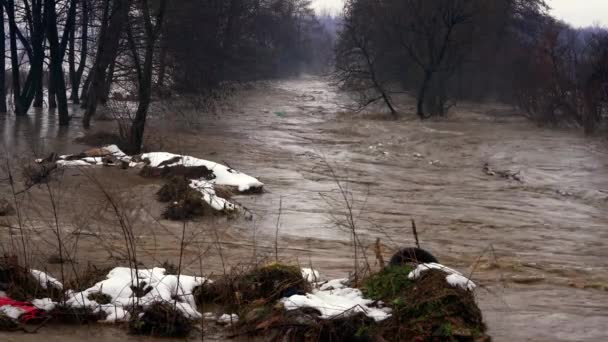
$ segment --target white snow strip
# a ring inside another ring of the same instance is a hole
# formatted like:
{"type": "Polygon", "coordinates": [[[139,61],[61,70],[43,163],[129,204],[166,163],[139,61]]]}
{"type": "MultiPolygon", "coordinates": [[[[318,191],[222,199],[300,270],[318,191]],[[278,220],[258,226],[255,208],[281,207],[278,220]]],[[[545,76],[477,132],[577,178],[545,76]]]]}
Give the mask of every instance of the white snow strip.
{"type": "MultiPolygon", "coordinates": [[[[68,167],[91,166],[99,166],[103,165],[103,157],[85,157],[81,159],[75,160],[64,160],[72,155],[62,155],[57,162],[57,165],[61,167],[68,167]]],[[[108,145],[100,148],[112,156],[119,160],[131,163],[132,157],[128,156],[115,145],[108,145]]]]}
{"type": "Polygon", "coordinates": [[[321,313],[320,319],[332,319],[341,316],[350,316],[356,313],[361,312],[376,321],[381,321],[391,316],[391,308],[381,308],[369,306],[375,301],[364,298],[362,293],[359,289],[351,288],[346,285],[346,279],[337,279],[326,282],[318,289],[304,295],[296,295],[280,300],[284,305],[286,310],[295,310],[301,308],[311,308],[315,309],[321,313]]]}
{"type": "Polygon", "coordinates": [[[192,293],[195,286],[204,284],[206,278],[180,275],[178,288],[178,275],[165,275],[165,268],[142,269],[138,270],[122,267],[117,267],[110,271],[106,280],[100,281],[92,287],[82,292],[68,294],[67,304],[76,307],[88,307],[96,311],[103,311],[108,315],[105,322],[114,322],[128,320],[128,311],[124,308],[137,304],[145,308],[155,303],[161,302],[174,303],[176,297],[178,298],[177,307],[187,318],[198,319],[202,316],[196,309],[196,304],[192,293]],[[112,298],[111,303],[101,305],[87,297],[92,293],[102,292],[112,298]],[[133,292],[131,286],[138,287],[146,289],[151,286],[151,291],[138,299],[133,292]]]}
{"type": "Polygon", "coordinates": [[[240,192],[243,192],[251,189],[260,188],[265,185],[255,178],[223,165],[214,162],[193,157],[163,152],[156,152],[152,153],[147,153],[142,155],[142,159],[146,159],[150,161],[150,166],[155,167],[159,167],[161,163],[176,158],[182,158],[178,161],[168,165],[164,165],[161,167],[183,165],[187,167],[205,166],[209,170],[214,171],[215,179],[209,181],[210,183],[220,185],[232,186],[237,187],[240,192]]]}
{"type": "Polygon", "coordinates": [[[26,311],[23,309],[9,305],[3,305],[5,306],[0,306],[0,314],[4,314],[4,315],[16,320],[17,319],[26,311]]]}
{"type": "Polygon", "coordinates": [[[239,319],[238,315],[234,314],[222,314],[217,320],[218,323],[224,325],[237,323],[239,319]]]}
{"type": "Polygon", "coordinates": [[[419,264],[416,269],[415,269],[408,274],[408,279],[415,279],[419,278],[422,273],[428,270],[435,269],[443,271],[447,274],[446,279],[449,285],[455,287],[459,287],[463,289],[471,291],[476,288],[476,284],[472,281],[464,276],[459,272],[455,270],[440,264],[436,263],[426,263],[424,264],[419,264]]]}
{"type": "Polygon", "coordinates": [[[57,303],[53,302],[53,300],[49,298],[45,298],[41,299],[36,299],[31,302],[35,307],[41,310],[48,312],[52,311],[56,306],[57,303]]]}
{"type": "Polygon", "coordinates": [[[47,289],[49,283],[53,287],[59,289],[63,289],[63,287],[62,283],[58,280],[50,276],[46,273],[38,270],[34,269],[30,270],[31,274],[39,281],[41,287],[45,289],[47,289]]]}
{"type": "Polygon", "coordinates": [[[190,187],[195,190],[199,192],[203,195],[203,200],[209,204],[213,209],[220,211],[225,210],[229,211],[233,211],[236,209],[236,205],[225,199],[217,196],[213,184],[205,180],[191,180],[190,187]]]}
{"type": "Polygon", "coordinates": [[[315,283],[319,281],[320,277],[320,275],[318,271],[310,268],[301,268],[302,277],[307,281],[311,283],[315,283]]]}
{"type": "Polygon", "coordinates": [[[70,167],[89,166],[93,166],[93,164],[91,164],[83,160],[73,160],[69,161],[65,160],[58,160],[57,163],[58,166],[63,167],[70,167]]]}

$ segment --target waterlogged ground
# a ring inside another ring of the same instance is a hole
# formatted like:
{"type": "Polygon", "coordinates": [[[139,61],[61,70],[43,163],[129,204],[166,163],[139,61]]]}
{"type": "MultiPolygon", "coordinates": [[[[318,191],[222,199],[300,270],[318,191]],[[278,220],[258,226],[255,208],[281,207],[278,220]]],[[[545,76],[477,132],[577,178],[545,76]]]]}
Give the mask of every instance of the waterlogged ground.
{"type": "MultiPolygon", "coordinates": [[[[470,274],[481,285],[477,295],[494,340],[595,341],[608,339],[608,242],[608,146],[600,138],[587,138],[574,131],[540,129],[517,116],[508,106],[460,104],[446,120],[420,122],[412,118],[389,122],[377,115],[347,115],[350,99],[324,79],[306,78],[268,83],[241,92],[215,116],[195,114],[178,104],[163,106],[152,121],[148,143],[151,149],[188,154],[221,162],[258,178],[266,184],[266,194],[236,197],[253,215],[253,219],[207,219],[185,225],[159,220],[162,207],[153,196],[160,182],[139,177],[135,172],[106,168],[64,171],[51,188],[59,218],[60,234],[73,255],[76,269],[90,264],[124,264],[125,247],[122,231],[99,189],[108,192],[127,216],[137,239],[139,261],[148,265],[168,260],[178,262],[182,233],[185,237],[183,263],[189,273],[220,273],[231,266],[273,255],[279,212],[278,257],[312,265],[328,277],[343,276],[353,269],[351,234],[338,225],[345,220],[346,206],[338,190],[336,179],[351,196],[360,242],[368,247],[369,264],[376,263],[372,245],[380,238],[388,257],[393,248],[414,245],[409,221],[415,218],[422,246],[432,251],[441,262],[470,274]],[[518,172],[523,182],[485,174],[482,168],[486,162],[493,169],[518,172]]],[[[0,129],[7,153],[25,159],[34,152],[40,155],[50,151],[69,153],[84,149],[72,141],[83,132],[76,123],[71,129],[60,130],[45,111],[26,118],[0,120],[0,129]]],[[[43,267],[44,260],[57,253],[56,230],[48,188],[34,188],[22,198],[25,230],[2,228],[2,248],[18,248],[21,235],[25,236],[30,261],[43,267]]],[[[61,328],[51,328],[48,336],[66,337],[62,341],[89,339],[114,340],[114,330],[99,335],[81,329],[76,336],[61,328]]],[[[113,128],[113,122],[96,122],[96,128],[113,128]]],[[[2,185],[2,194],[9,194],[8,186],[2,185]]],[[[58,266],[46,265],[57,275],[58,266]]],[[[18,159],[13,159],[13,169],[18,170],[18,159]]],[[[401,106],[405,112],[413,110],[407,105],[401,106]]]]}

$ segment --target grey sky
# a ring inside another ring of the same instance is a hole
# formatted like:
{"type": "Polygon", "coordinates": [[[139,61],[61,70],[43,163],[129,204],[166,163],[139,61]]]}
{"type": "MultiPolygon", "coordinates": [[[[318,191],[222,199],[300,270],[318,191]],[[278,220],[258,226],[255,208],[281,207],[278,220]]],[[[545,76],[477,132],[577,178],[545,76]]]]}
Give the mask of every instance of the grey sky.
{"type": "MultiPolygon", "coordinates": [[[[565,21],[576,27],[580,27],[591,26],[595,24],[599,24],[603,26],[608,26],[608,0],[547,0],[548,4],[552,7],[551,13],[556,17],[565,21]]],[[[340,12],[343,7],[343,0],[313,0],[314,7],[319,10],[327,9],[335,13],[340,12]]]]}

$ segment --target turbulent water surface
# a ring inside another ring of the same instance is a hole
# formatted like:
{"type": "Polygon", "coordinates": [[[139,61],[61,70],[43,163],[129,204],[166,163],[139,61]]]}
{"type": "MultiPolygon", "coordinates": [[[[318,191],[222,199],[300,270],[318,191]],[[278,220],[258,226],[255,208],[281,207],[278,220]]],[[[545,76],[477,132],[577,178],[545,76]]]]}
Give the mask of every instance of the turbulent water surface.
{"type": "MultiPolygon", "coordinates": [[[[276,235],[280,258],[295,259],[319,269],[324,276],[343,276],[353,268],[352,236],[340,223],[344,223],[347,206],[338,188],[338,182],[353,205],[359,241],[367,248],[370,265],[376,263],[372,246],[379,237],[387,256],[397,247],[414,245],[410,220],[415,218],[421,244],[435,254],[441,262],[471,275],[481,286],[476,292],[491,334],[498,341],[523,340],[580,340],[597,341],[607,339],[608,313],[608,230],[608,148],[603,140],[583,137],[579,132],[538,128],[514,114],[509,108],[493,105],[460,104],[447,119],[423,122],[409,118],[393,122],[376,115],[347,115],[350,99],[325,80],[316,77],[267,83],[255,89],[244,90],[215,116],[198,117],[176,105],[160,109],[150,125],[149,148],[187,154],[224,163],[256,177],[266,184],[266,194],[236,197],[253,215],[253,220],[207,219],[186,225],[158,220],[162,208],[153,195],[161,183],[139,177],[136,172],[106,168],[64,171],[57,181],[55,194],[67,243],[76,253],[78,265],[124,262],[124,244],[117,220],[101,208],[109,208],[99,188],[107,189],[128,213],[138,239],[139,259],[148,264],[178,258],[182,231],[187,235],[184,265],[192,272],[223,272],[223,267],[273,254],[276,235]],[[500,177],[500,170],[516,173],[521,181],[500,177]],[[496,175],[484,171],[485,163],[496,175]]],[[[84,149],[72,140],[83,132],[76,123],[70,129],[59,129],[48,113],[34,113],[30,117],[0,121],[0,130],[8,154],[21,157],[53,151],[68,153],[84,149]]],[[[54,252],[53,222],[48,218],[49,197],[44,188],[34,188],[22,201],[26,213],[31,260],[43,260],[54,252]]],[[[114,332],[96,336],[104,341],[114,339],[114,332]]],[[[10,233],[2,232],[3,246],[9,246],[10,233]]],[[[112,122],[97,122],[95,127],[112,128],[112,122]]],[[[52,330],[61,337],[64,328],[52,330]]]]}

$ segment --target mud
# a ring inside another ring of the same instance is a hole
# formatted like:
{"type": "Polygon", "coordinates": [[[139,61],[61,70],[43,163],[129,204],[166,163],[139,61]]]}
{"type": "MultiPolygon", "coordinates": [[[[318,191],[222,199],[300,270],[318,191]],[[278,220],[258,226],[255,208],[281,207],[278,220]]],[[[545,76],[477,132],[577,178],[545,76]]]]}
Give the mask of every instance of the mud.
{"type": "MultiPolygon", "coordinates": [[[[139,260],[146,264],[178,261],[182,230],[185,234],[184,268],[190,272],[220,274],[224,267],[274,255],[275,235],[280,208],[278,249],[281,259],[295,259],[319,269],[324,276],[342,276],[353,268],[353,255],[349,232],[339,227],[346,211],[334,177],[352,193],[359,239],[366,245],[373,264],[373,245],[378,237],[385,246],[386,260],[398,247],[415,245],[409,222],[415,218],[421,245],[445,264],[463,271],[481,285],[477,294],[489,331],[495,340],[594,341],[606,339],[608,288],[608,230],[608,146],[601,138],[587,138],[574,131],[538,128],[519,116],[509,107],[461,103],[446,120],[420,122],[409,115],[398,121],[385,120],[380,114],[349,114],[350,99],[324,79],[306,78],[268,83],[242,93],[216,115],[205,115],[170,105],[157,108],[148,132],[148,148],[186,154],[221,162],[264,181],[266,193],[234,196],[253,213],[253,220],[209,217],[185,224],[160,220],[163,206],[155,200],[163,181],[139,177],[136,171],[102,167],[62,171],[51,187],[63,238],[79,269],[90,263],[100,266],[125,263],[126,251],[119,223],[100,189],[105,189],[129,218],[137,239],[139,260]],[[483,170],[486,163],[494,170],[516,173],[522,181],[489,175],[483,170]]],[[[29,118],[0,118],[1,137],[15,169],[33,154],[46,155],[53,151],[63,154],[79,152],[87,147],[73,141],[84,132],[76,122],[68,129],[59,128],[47,113],[33,113],[29,118]]],[[[14,220],[2,225],[1,242],[6,251],[24,233],[32,264],[41,263],[58,251],[48,188],[34,187],[19,201],[26,219],[21,230],[14,220]]],[[[115,340],[115,332],[82,327],[76,334],[62,328],[49,328],[49,337],[58,336],[64,341],[86,339],[115,340]]],[[[96,129],[113,129],[113,122],[95,122],[96,129]]],[[[10,198],[10,188],[2,182],[0,196],[10,198]]],[[[402,111],[413,111],[413,106],[403,100],[402,111]]],[[[19,334],[0,335],[4,339],[19,339],[19,334]]]]}

